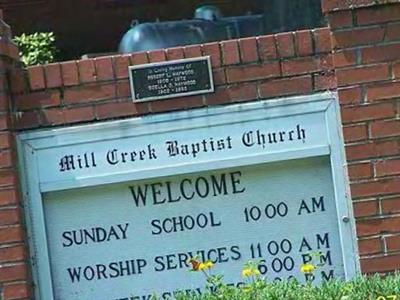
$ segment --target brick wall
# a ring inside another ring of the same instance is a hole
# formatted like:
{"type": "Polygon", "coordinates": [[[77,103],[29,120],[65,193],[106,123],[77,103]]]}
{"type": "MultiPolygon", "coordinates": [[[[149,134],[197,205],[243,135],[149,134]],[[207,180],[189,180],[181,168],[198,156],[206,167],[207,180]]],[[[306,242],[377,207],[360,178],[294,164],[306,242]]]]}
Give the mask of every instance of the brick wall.
{"type": "Polygon", "coordinates": [[[357,223],[362,271],[367,272],[385,272],[400,268],[400,5],[400,1],[362,0],[325,0],[323,4],[323,8],[328,17],[332,34],[333,57],[337,80],[338,91],[342,108],[342,117],[351,185],[351,189],[357,223]]]}
{"type": "Polygon", "coordinates": [[[11,121],[10,106],[12,102],[10,95],[11,93],[9,83],[14,78],[22,78],[22,74],[19,72],[18,53],[18,49],[10,40],[11,33],[8,25],[0,18],[0,287],[5,299],[20,299],[27,298],[30,292],[29,267],[23,221],[22,205],[20,201],[17,174],[16,152],[11,121]]]}
{"type": "MultiPolygon", "coordinates": [[[[0,284],[5,285],[5,299],[28,299],[30,290],[29,270],[24,239],[24,228],[17,188],[15,153],[13,146],[13,135],[21,130],[65,126],[179,110],[303,94],[338,89],[341,105],[350,177],[357,221],[363,272],[386,272],[400,268],[400,186],[399,173],[400,141],[399,136],[400,90],[399,86],[400,66],[399,36],[400,2],[380,4],[378,0],[371,1],[365,0],[325,0],[323,7],[329,19],[330,27],[251,38],[132,54],[58,63],[21,69],[16,60],[16,49],[7,39],[3,39],[1,50],[2,90],[0,101],[0,171],[4,174],[0,178],[0,263],[4,266],[0,271],[0,284]],[[141,103],[131,102],[127,69],[128,65],[201,56],[210,54],[217,91],[212,94],[141,103]]],[[[10,35],[7,26],[3,23],[3,34],[10,35]]]]}
{"type": "Polygon", "coordinates": [[[95,121],[123,117],[129,117],[146,114],[247,101],[286,95],[305,94],[334,87],[334,79],[330,51],[329,32],[327,28],[310,31],[291,32],[268,36],[177,48],[127,55],[58,63],[28,68],[27,73],[28,77],[15,89],[14,100],[14,108],[15,126],[19,129],[24,129],[95,121]],[[141,103],[132,103],[128,78],[128,65],[201,56],[210,54],[217,91],[212,94],[141,103]]]}

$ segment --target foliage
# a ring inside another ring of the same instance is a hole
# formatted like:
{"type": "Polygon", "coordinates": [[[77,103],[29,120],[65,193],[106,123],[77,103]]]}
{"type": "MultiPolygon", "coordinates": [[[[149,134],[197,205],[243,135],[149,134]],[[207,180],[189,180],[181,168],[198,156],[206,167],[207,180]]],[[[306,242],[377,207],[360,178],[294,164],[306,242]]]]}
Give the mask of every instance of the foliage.
{"type": "Polygon", "coordinates": [[[175,300],[283,300],[281,299],[290,300],[400,300],[400,273],[382,278],[377,275],[370,277],[360,277],[348,282],[337,280],[332,280],[324,282],[319,286],[314,286],[310,283],[302,284],[295,280],[273,282],[269,283],[261,278],[254,280],[239,288],[230,287],[220,282],[218,288],[211,288],[208,286],[202,295],[182,293],[176,296],[175,300]]]}
{"type": "Polygon", "coordinates": [[[14,40],[18,46],[20,50],[20,56],[23,63],[27,66],[50,63],[55,60],[56,48],[54,44],[55,42],[55,38],[54,33],[50,32],[38,32],[33,34],[23,34],[14,38],[14,40]]]}

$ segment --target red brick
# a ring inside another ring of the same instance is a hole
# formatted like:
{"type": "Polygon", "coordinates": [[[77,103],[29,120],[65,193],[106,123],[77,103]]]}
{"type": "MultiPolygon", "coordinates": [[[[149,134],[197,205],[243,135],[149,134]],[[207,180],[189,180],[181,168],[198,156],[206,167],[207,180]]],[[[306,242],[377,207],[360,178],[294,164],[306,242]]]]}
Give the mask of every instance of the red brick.
{"type": "MultiPolygon", "coordinates": [[[[12,167],[13,162],[12,160],[12,156],[10,150],[0,150],[0,168],[7,168],[12,167]]],[[[2,204],[1,191],[0,193],[0,205],[2,204]]]]}
{"type": "Polygon", "coordinates": [[[52,63],[54,64],[49,64],[44,66],[46,82],[46,87],[48,88],[61,87],[63,83],[62,84],[61,68],[59,63],[52,63]]]}
{"type": "Polygon", "coordinates": [[[11,147],[12,141],[12,134],[9,132],[0,132],[0,149],[9,148],[11,147]]]}
{"type": "Polygon", "coordinates": [[[368,136],[367,126],[363,124],[364,125],[347,126],[343,128],[344,139],[346,143],[358,141],[365,140],[369,137],[368,136]]]}
{"type": "Polygon", "coordinates": [[[73,108],[65,109],[64,112],[65,123],[72,123],[86,121],[90,121],[94,119],[94,111],[93,107],[89,106],[91,107],[85,107],[73,108]]]}
{"type": "Polygon", "coordinates": [[[26,112],[22,112],[17,115],[15,124],[16,128],[21,129],[25,129],[39,127],[40,123],[40,117],[37,111],[24,111],[26,112]]]}
{"type": "Polygon", "coordinates": [[[86,83],[95,82],[97,77],[94,62],[92,59],[85,59],[87,60],[82,60],[78,61],[78,65],[80,82],[82,83],[86,83]]]}
{"type": "Polygon", "coordinates": [[[64,93],[64,101],[67,103],[82,103],[94,101],[98,101],[107,99],[111,99],[116,97],[116,86],[113,84],[98,84],[94,85],[66,89],[64,93]]]}
{"type": "Polygon", "coordinates": [[[78,66],[77,65],[76,61],[68,61],[70,62],[65,62],[61,63],[61,68],[62,72],[63,82],[65,86],[71,86],[79,84],[78,66]]]}
{"type": "Polygon", "coordinates": [[[340,100],[341,105],[354,104],[360,103],[362,98],[361,87],[359,86],[352,86],[350,87],[349,87],[338,89],[339,100],[340,100]]]}
{"type": "Polygon", "coordinates": [[[11,169],[7,169],[9,170],[0,170],[0,185],[1,187],[8,186],[16,185],[17,183],[17,177],[15,171],[11,169]]]}
{"type": "MultiPolygon", "coordinates": [[[[2,272],[0,272],[0,282],[4,282],[22,280],[26,280],[28,275],[26,264],[18,264],[20,265],[2,266],[2,272]]],[[[9,299],[11,298],[7,298],[5,299],[9,299]]]]}
{"type": "Polygon", "coordinates": [[[147,52],[135,52],[137,53],[132,53],[130,56],[130,58],[132,65],[139,65],[148,63],[149,61],[148,57],[147,52]]]}
{"type": "Polygon", "coordinates": [[[400,251],[400,235],[395,235],[393,236],[389,236],[385,237],[387,248],[389,252],[400,251]]]}
{"type": "Polygon", "coordinates": [[[17,224],[21,221],[19,213],[19,210],[16,208],[10,208],[6,209],[0,209],[0,226],[3,225],[13,225],[17,224]]]}
{"type": "Polygon", "coordinates": [[[371,123],[371,136],[374,138],[379,138],[393,136],[400,136],[400,119],[396,120],[386,121],[376,121],[371,123]]]}
{"type": "Polygon", "coordinates": [[[280,67],[279,62],[273,62],[260,65],[256,65],[240,66],[227,68],[226,71],[227,81],[230,83],[240,82],[247,81],[256,80],[280,76],[280,67]]]}
{"type": "Polygon", "coordinates": [[[111,103],[100,104],[96,106],[96,115],[98,119],[102,119],[119,117],[126,116],[135,116],[139,114],[143,114],[148,113],[148,107],[147,103],[135,103],[131,101],[127,102],[111,103]]]}
{"type": "Polygon", "coordinates": [[[396,23],[397,24],[389,24],[387,25],[385,38],[387,41],[391,41],[398,40],[400,39],[400,24],[396,23]]]}
{"type": "Polygon", "coordinates": [[[397,114],[396,113],[395,106],[391,103],[382,103],[378,104],[360,105],[348,107],[342,107],[342,118],[343,124],[354,123],[367,120],[372,120],[393,117],[397,114]]]}
{"type": "Polygon", "coordinates": [[[30,287],[31,286],[26,283],[15,283],[11,284],[8,284],[4,286],[4,295],[5,299],[25,299],[30,298],[30,287]]]}
{"type": "Polygon", "coordinates": [[[206,97],[206,101],[208,105],[213,105],[226,104],[232,102],[239,102],[244,101],[253,100],[257,99],[257,86],[254,84],[242,84],[240,85],[230,86],[217,89],[214,94],[208,94],[206,97]]]}
{"type": "Polygon", "coordinates": [[[188,45],[190,46],[186,46],[182,49],[184,49],[184,54],[185,58],[191,58],[200,57],[202,56],[202,52],[201,47],[200,45],[188,45]]]}
{"type": "Polygon", "coordinates": [[[0,93],[0,112],[3,111],[8,111],[9,106],[10,98],[8,95],[0,93]]]}
{"type": "Polygon", "coordinates": [[[8,87],[7,79],[5,75],[4,74],[0,74],[0,92],[3,93],[9,90],[8,87]]]}
{"type": "Polygon", "coordinates": [[[360,179],[362,179],[371,178],[373,174],[372,171],[372,167],[370,163],[360,163],[356,164],[352,164],[348,166],[348,171],[350,179],[350,181],[354,181],[360,179]]]}
{"type": "Polygon", "coordinates": [[[0,249],[0,263],[9,262],[20,261],[25,260],[26,256],[26,252],[24,246],[22,245],[16,245],[18,246],[2,247],[0,249]]]}
{"type": "Polygon", "coordinates": [[[129,74],[128,73],[128,69],[130,65],[130,55],[119,55],[114,57],[114,66],[115,70],[116,78],[121,79],[123,79],[128,78],[129,74]]]}
{"type": "Polygon", "coordinates": [[[220,44],[218,43],[205,43],[202,48],[204,55],[209,56],[210,56],[212,66],[215,68],[217,68],[221,66],[221,55],[220,44]]]}
{"type": "Polygon", "coordinates": [[[13,69],[9,71],[9,75],[10,79],[9,83],[12,94],[20,94],[25,92],[28,90],[28,86],[26,80],[26,74],[24,71],[20,70],[13,69]]]}
{"type": "Polygon", "coordinates": [[[257,38],[259,55],[261,60],[264,61],[275,59],[277,58],[277,52],[275,39],[273,35],[269,35],[271,36],[262,36],[257,38]]]}
{"type": "Polygon", "coordinates": [[[94,59],[94,62],[96,70],[97,80],[113,80],[114,78],[114,72],[113,68],[112,57],[101,57],[94,59]]]}
{"type": "Polygon", "coordinates": [[[182,110],[204,106],[203,100],[203,96],[190,96],[192,97],[177,98],[165,100],[158,101],[154,101],[150,103],[152,112],[164,112],[169,111],[182,110]]]}
{"type": "Polygon", "coordinates": [[[2,114],[4,115],[0,115],[0,130],[8,129],[9,123],[9,118],[8,114],[2,114]]]}
{"type": "Polygon", "coordinates": [[[352,26],[353,22],[352,13],[351,11],[339,11],[328,15],[328,20],[330,28],[335,29],[344,27],[348,27],[352,26]]]}
{"type": "MultiPolygon", "coordinates": [[[[351,185],[352,197],[362,197],[382,195],[387,195],[391,194],[400,193],[400,178],[393,178],[389,179],[382,179],[378,181],[359,183],[355,183],[351,185]]],[[[400,217],[399,220],[400,222],[400,217]]]]}
{"type": "Polygon", "coordinates": [[[361,57],[362,63],[371,63],[391,61],[398,60],[400,59],[400,42],[395,44],[383,45],[379,46],[375,46],[361,49],[361,57]]]}
{"type": "Polygon", "coordinates": [[[282,73],[284,76],[301,74],[314,72],[319,70],[319,62],[313,57],[305,57],[307,58],[303,58],[292,60],[282,61],[282,73]]]}
{"type": "Polygon", "coordinates": [[[296,94],[301,94],[310,93],[312,90],[312,83],[311,76],[301,76],[299,77],[295,77],[283,79],[269,81],[260,85],[259,88],[261,98],[269,98],[277,96],[289,95],[296,94]]]}
{"type": "Polygon", "coordinates": [[[400,97],[400,81],[392,81],[394,82],[376,84],[368,86],[367,89],[366,96],[368,101],[371,102],[378,100],[380,100],[394,98],[400,97]]]}
{"type": "Polygon", "coordinates": [[[313,31],[314,35],[315,52],[318,53],[322,53],[331,52],[332,48],[330,32],[330,28],[318,28],[313,31]]]}
{"type": "Polygon", "coordinates": [[[396,197],[394,198],[390,198],[384,199],[381,201],[382,205],[382,210],[384,214],[395,214],[400,212],[400,197],[396,197]]]}
{"type": "Polygon", "coordinates": [[[255,37],[253,37],[249,38],[239,39],[240,54],[242,63],[245,63],[256,62],[259,60],[258,53],[257,41],[255,37]]]}
{"type": "Polygon", "coordinates": [[[347,146],[346,149],[347,158],[349,161],[370,158],[380,158],[384,156],[396,155],[400,153],[399,145],[397,141],[386,141],[382,142],[377,142],[357,145],[347,146]]]}
{"type": "Polygon", "coordinates": [[[388,218],[368,219],[357,222],[357,228],[358,236],[364,236],[380,234],[395,233],[399,231],[400,225],[400,217],[396,217],[392,218],[388,218]]]}
{"type": "Polygon", "coordinates": [[[218,68],[220,69],[213,69],[213,77],[214,85],[221,85],[226,84],[227,81],[225,71],[223,68],[218,68]]]}
{"type": "Polygon", "coordinates": [[[282,58],[286,58],[294,56],[295,54],[293,33],[280,33],[275,35],[276,42],[278,55],[282,58]]]}
{"type": "Polygon", "coordinates": [[[18,203],[18,196],[17,192],[13,189],[8,189],[4,190],[0,190],[0,206],[13,205],[18,203]]]}
{"type": "Polygon", "coordinates": [[[384,28],[378,27],[376,28],[367,28],[355,29],[353,28],[349,30],[336,32],[334,33],[332,38],[333,46],[336,49],[353,47],[358,46],[371,44],[375,44],[383,41],[385,31],[384,28]]]}
{"type": "Polygon", "coordinates": [[[224,65],[231,65],[240,63],[239,49],[237,40],[228,40],[230,41],[225,41],[221,42],[222,56],[224,65]]]}
{"type": "Polygon", "coordinates": [[[400,254],[391,255],[380,257],[371,257],[366,259],[362,259],[361,262],[361,270],[363,273],[390,272],[394,272],[394,271],[399,269],[400,267],[400,254]]]}
{"type": "Polygon", "coordinates": [[[171,48],[167,49],[167,59],[170,60],[175,60],[182,59],[184,58],[184,54],[183,47],[174,47],[176,48],[171,48]]]}
{"type": "Polygon", "coordinates": [[[30,85],[31,90],[35,90],[44,89],[45,87],[45,82],[44,71],[43,66],[39,65],[40,66],[34,66],[27,68],[30,85]]]}
{"type": "Polygon", "coordinates": [[[354,67],[343,69],[336,70],[336,73],[339,86],[348,85],[358,83],[369,82],[383,80],[388,79],[390,76],[389,69],[388,65],[384,64],[368,66],[354,67]]]}
{"type": "Polygon", "coordinates": [[[400,159],[392,159],[394,160],[389,160],[377,161],[375,164],[376,175],[379,176],[387,176],[400,174],[400,159]]]}
{"type": "Polygon", "coordinates": [[[321,74],[316,74],[313,76],[314,80],[314,90],[318,91],[323,90],[332,90],[337,88],[337,83],[335,74],[333,72],[328,72],[321,74]]]}
{"type": "Polygon", "coordinates": [[[382,247],[381,240],[378,238],[373,238],[371,239],[363,239],[358,241],[359,253],[361,255],[368,255],[380,253],[382,252],[382,247]]]}
{"type": "Polygon", "coordinates": [[[393,71],[393,75],[396,79],[400,79],[400,62],[393,64],[393,68],[392,66],[393,71]]]}
{"type": "Polygon", "coordinates": [[[60,105],[61,102],[60,97],[60,92],[57,90],[48,90],[46,91],[38,92],[22,95],[15,97],[15,105],[18,110],[29,110],[37,108],[55,106],[60,105]]]}
{"type": "Polygon", "coordinates": [[[131,91],[130,82],[127,80],[123,80],[125,81],[121,81],[117,82],[116,87],[117,94],[117,98],[131,98],[131,91]]]}
{"type": "Polygon", "coordinates": [[[373,216],[378,214],[378,203],[375,199],[371,201],[364,201],[354,202],[353,204],[354,214],[356,218],[362,217],[373,216]]]}
{"type": "Polygon", "coordinates": [[[356,65],[357,63],[357,52],[354,50],[345,50],[343,51],[336,51],[333,55],[333,61],[336,68],[344,67],[349,66],[356,65]]]}
{"type": "Polygon", "coordinates": [[[56,125],[60,124],[73,123],[93,120],[95,118],[94,111],[93,107],[88,107],[69,108],[51,109],[43,110],[42,115],[43,123],[47,125],[56,125]]]}
{"type": "MultiPolygon", "coordinates": [[[[14,226],[12,227],[1,227],[0,230],[0,243],[1,243],[22,242],[24,239],[23,232],[20,226],[14,226]]],[[[3,270],[0,274],[4,273],[4,271],[3,270]]],[[[0,281],[1,283],[1,278],[0,281]]]]}
{"type": "Polygon", "coordinates": [[[295,41],[296,51],[299,56],[307,56],[313,54],[313,47],[312,34],[310,30],[303,30],[301,31],[297,31],[295,34],[295,41]]]}
{"type": "Polygon", "coordinates": [[[167,61],[166,60],[166,54],[164,50],[160,49],[161,50],[153,50],[148,52],[148,58],[150,63],[159,62],[167,61]]]}
{"type": "Polygon", "coordinates": [[[386,6],[380,6],[379,8],[373,7],[365,9],[361,9],[356,11],[357,20],[357,24],[361,25],[376,24],[392,21],[400,20],[400,6],[396,5],[388,5],[386,6]]]}
{"type": "Polygon", "coordinates": [[[209,94],[205,95],[205,100],[207,105],[222,105],[227,104],[231,102],[231,98],[229,93],[228,91],[229,85],[228,87],[224,87],[216,88],[214,92],[214,93],[209,94]]]}

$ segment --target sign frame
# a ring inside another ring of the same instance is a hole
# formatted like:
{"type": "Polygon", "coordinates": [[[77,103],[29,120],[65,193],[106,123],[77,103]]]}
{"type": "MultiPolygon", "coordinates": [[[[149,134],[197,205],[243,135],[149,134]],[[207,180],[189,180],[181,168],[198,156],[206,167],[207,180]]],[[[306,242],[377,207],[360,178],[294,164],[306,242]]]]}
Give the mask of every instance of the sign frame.
{"type": "Polygon", "coordinates": [[[337,218],[344,268],[345,280],[350,279],[360,273],[356,232],[346,166],[339,105],[336,93],[326,92],[311,95],[260,101],[186,111],[166,113],[124,120],[113,121],[54,129],[43,129],[20,133],[17,137],[23,200],[24,204],[30,250],[30,259],[33,271],[33,279],[36,287],[35,294],[37,299],[55,299],[53,289],[42,194],[48,192],[146,179],[211,170],[294,159],[329,155],[336,204],[337,218]],[[326,121],[325,125],[328,143],[289,151],[279,151],[224,159],[223,155],[217,160],[179,164],[172,166],[159,165],[155,168],[147,169],[134,168],[127,172],[114,171],[107,174],[94,174],[90,176],[78,176],[72,179],[43,181],[38,159],[40,153],[47,150],[106,140],[116,140],[132,136],[148,135],[157,126],[161,126],[166,133],[226,124],[248,122],[252,120],[269,119],[315,113],[323,113],[326,121]]]}
{"type": "Polygon", "coordinates": [[[160,100],[178,97],[192,96],[195,95],[210,93],[214,92],[215,87],[214,86],[213,74],[211,64],[211,60],[210,56],[203,56],[199,57],[191,58],[151,63],[129,66],[129,77],[131,92],[132,100],[135,102],[144,102],[151,101],[160,100]],[[210,88],[206,89],[199,90],[188,92],[183,92],[159,96],[155,96],[143,98],[136,98],[136,94],[133,77],[133,73],[136,70],[145,69],[155,67],[161,67],[178,64],[188,63],[202,61],[207,63],[208,72],[210,88]]]}

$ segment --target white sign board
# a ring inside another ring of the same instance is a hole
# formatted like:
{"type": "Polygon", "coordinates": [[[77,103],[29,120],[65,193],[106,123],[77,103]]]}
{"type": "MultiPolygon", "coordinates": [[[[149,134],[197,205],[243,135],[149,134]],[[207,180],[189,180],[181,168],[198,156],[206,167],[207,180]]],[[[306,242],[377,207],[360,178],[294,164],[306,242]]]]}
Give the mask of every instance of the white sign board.
{"type": "Polygon", "coordinates": [[[21,161],[25,168],[26,199],[33,236],[32,245],[38,289],[37,294],[39,299],[97,299],[101,300],[148,299],[154,292],[167,298],[179,290],[192,290],[200,294],[205,284],[202,274],[189,273],[188,258],[198,255],[201,260],[212,260],[216,265],[214,272],[224,275],[225,281],[234,285],[242,285],[241,269],[246,261],[262,259],[262,271],[267,280],[292,278],[305,279],[299,268],[316,252],[322,253],[319,259],[323,266],[316,271],[316,282],[332,278],[351,278],[358,270],[354,225],[345,179],[343,147],[336,102],[330,93],[311,96],[146,117],[139,119],[20,134],[21,161]]]}

